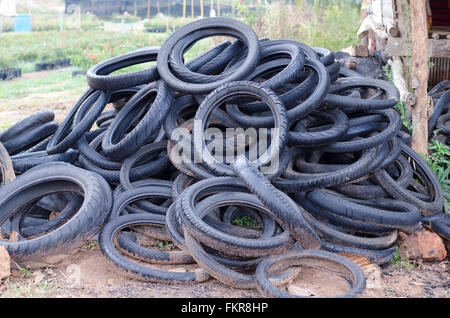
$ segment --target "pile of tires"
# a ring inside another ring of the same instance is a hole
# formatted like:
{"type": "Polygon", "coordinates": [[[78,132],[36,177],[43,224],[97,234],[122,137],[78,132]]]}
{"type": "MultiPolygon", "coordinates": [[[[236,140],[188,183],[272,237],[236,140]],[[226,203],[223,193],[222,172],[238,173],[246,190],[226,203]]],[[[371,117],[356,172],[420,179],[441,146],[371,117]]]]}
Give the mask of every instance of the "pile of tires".
{"type": "Polygon", "coordinates": [[[450,81],[446,80],[441,82],[436,85],[429,91],[428,95],[432,98],[434,106],[433,111],[431,115],[428,120],[428,133],[429,139],[433,138],[441,143],[445,145],[450,146],[450,81]]]}
{"type": "Polygon", "coordinates": [[[54,123],[51,112],[38,113],[0,134],[0,140],[9,152],[10,168],[19,176],[0,188],[0,223],[4,240],[0,241],[13,256],[21,259],[41,257],[74,247],[98,234],[99,247],[106,258],[129,275],[145,281],[171,283],[202,282],[212,277],[230,286],[259,290],[263,296],[292,297],[287,288],[298,275],[302,266],[336,272],[349,283],[349,291],[343,296],[352,297],[361,293],[366,285],[364,275],[359,267],[339,253],[360,255],[377,264],[386,264],[394,255],[398,231],[411,232],[422,230],[421,219],[442,213],[443,197],[439,183],[425,161],[409,147],[410,137],[402,131],[400,115],[394,108],[399,98],[398,90],[388,82],[359,76],[356,72],[341,67],[330,50],[308,46],[296,41],[259,39],[247,25],[229,18],[206,18],[189,23],[172,34],[161,47],[146,48],[101,62],[87,72],[88,88],[61,123],[54,123]],[[183,54],[199,40],[213,36],[230,36],[237,40],[223,42],[185,63],[183,54]],[[239,138],[248,129],[267,129],[267,150],[261,143],[239,138]],[[157,66],[142,71],[116,75],[110,73],[132,65],[155,61],[157,66]],[[188,265],[189,271],[162,270],[144,264],[188,265]],[[237,220],[254,220],[255,227],[239,227],[237,220]],[[256,160],[249,153],[258,149],[263,151],[256,160]],[[209,136],[208,127],[215,128],[215,138],[209,136]],[[228,154],[220,156],[218,149],[223,146],[228,154]]]}
{"type": "Polygon", "coordinates": [[[51,70],[66,67],[70,66],[70,59],[66,58],[68,59],[56,60],[48,62],[36,63],[35,66],[35,70],[38,71],[51,70]]]}
{"type": "Polygon", "coordinates": [[[12,68],[8,69],[0,70],[0,80],[11,80],[22,76],[22,70],[19,68],[12,68]]]}

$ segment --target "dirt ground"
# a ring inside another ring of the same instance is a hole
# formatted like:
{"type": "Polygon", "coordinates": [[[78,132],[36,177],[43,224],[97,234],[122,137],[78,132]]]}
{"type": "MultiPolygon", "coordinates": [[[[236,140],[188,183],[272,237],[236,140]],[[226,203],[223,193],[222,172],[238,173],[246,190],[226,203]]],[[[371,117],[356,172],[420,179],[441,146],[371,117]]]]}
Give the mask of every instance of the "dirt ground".
{"type": "MultiPolygon", "coordinates": [[[[93,298],[97,297],[108,298],[174,297],[193,298],[211,297],[236,298],[262,297],[256,290],[243,290],[229,287],[213,279],[201,284],[187,284],[179,285],[142,282],[130,277],[107,261],[94,241],[66,258],[61,262],[51,267],[35,270],[22,269],[18,266],[12,270],[12,275],[0,284],[0,297],[46,297],[53,298],[80,297],[93,298]]],[[[450,262],[448,257],[445,261],[438,263],[424,263],[414,264],[401,262],[379,268],[373,265],[363,266],[367,279],[367,287],[361,297],[450,297],[450,262]]],[[[9,126],[26,116],[43,109],[54,109],[56,116],[56,120],[60,122],[71,108],[76,99],[71,92],[62,91],[43,94],[34,94],[12,101],[15,107],[11,108],[11,104],[0,103],[0,121],[7,119],[9,126]]],[[[314,269],[303,269],[289,290],[305,295],[324,296],[336,295],[345,292],[348,288],[348,284],[340,278],[314,269]]],[[[37,74],[26,76],[42,76],[37,74]]]]}
{"type": "MultiPolygon", "coordinates": [[[[96,242],[91,242],[54,266],[35,270],[13,269],[12,276],[5,280],[0,287],[0,297],[10,298],[23,297],[72,298],[150,298],[158,297],[165,298],[245,298],[262,297],[256,290],[247,290],[232,288],[219,282],[213,278],[206,282],[198,284],[167,284],[143,282],[130,277],[107,260],[102,254],[96,242]]],[[[404,264],[400,263],[379,268],[373,265],[361,266],[367,277],[367,286],[361,297],[381,297],[386,298],[395,297],[450,298],[450,263],[448,259],[440,263],[404,264]]],[[[296,279],[288,290],[292,292],[300,292],[301,295],[325,297],[345,293],[349,287],[345,280],[330,273],[308,268],[302,268],[296,279]]],[[[167,266],[157,265],[160,268],[180,270],[181,266],[167,266]]]]}

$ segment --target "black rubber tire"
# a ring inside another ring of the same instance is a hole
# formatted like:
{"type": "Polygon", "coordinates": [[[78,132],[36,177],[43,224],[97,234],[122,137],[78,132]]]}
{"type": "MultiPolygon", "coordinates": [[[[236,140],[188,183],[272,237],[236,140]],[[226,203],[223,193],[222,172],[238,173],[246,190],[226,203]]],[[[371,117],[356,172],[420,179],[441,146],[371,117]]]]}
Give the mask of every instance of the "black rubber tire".
{"type": "Polygon", "coordinates": [[[246,187],[239,179],[230,177],[221,177],[202,180],[187,188],[180,196],[182,211],[181,217],[186,228],[194,237],[204,244],[224,253],[242,257],[256,257],[265,256],[272,252],[282,251],[287,248],[291,239],[287,231],[268,239],[260,239],[258,240],[241,238],[226,234],[221,232],[202,221],[203,215],[213,209],[217,208],[216,204],[223,205],[234,205],[241,206],[245,201],[245,206],[254,208],[261,212],[269,215],[275,217],[272,211],[267,208],[254,196],[247,193],[235,192],[234,191],[245,191],[246,187]],[[206,192],[212,191],[216,191],[224,193],[219,193],[202,200],[198,205],[206,209],[200,211],[195,203],[198,197],[206,192]],[[231,195],[228,191],[232,191],[231,195]]]}
{"type": "Polygon", "coordinates": [[[79,155],[78,151],[71,149],[63,153],[59,153],[54,155],[48,155],[46,150],[29,153],[25,153],[16,155],[11,158],[13,163],[14,170],[18,173],[23,173],[27,171],[32,168],[45,163],[55,162],[59,162],[74,163],[77,159],[79,155]]]}
{"type": "Polygon", "coordinates": [[[285,229],[287,229],[296,241],[300,243],[302,247],[316,249],[320,248],[320,239],[307,221],[303,218],[304,210],[300,207],[288,196],[274,187],[266,177],[253,166],[249,164],[248,160],[244,157],[238,157],[232,165],[232,167],[236,174],[246,185],[249,190],[267,207],[271,210],[275,220],[285,229]]]}
{"type": "Polygon", "coordinates": [[[440,183],[429,166],[426,161],[423,160],[421,156],[404,143],[401,143],[401,151],[404,156],[413,162],[412,166],[416,168],[417,171],[421,173],[422,181],[425,182],[428,192],[432,195],[431,200],[427,201],[424,201],[414,195],[411,191],[400,186],[387,172],[382,170],[376,173],[375,176],[378,182],[393,198],[407,202],[417,207],[420,211],[422,215],[426,216],[441,213],[444,205],[444,197],[440,183]]]}
{"type": "Polygon", "coordinates": [[[349,283],[351,287],[350,291],[343,295],[337,296],[349,298],[357,296],[363,292],[365,288],[365,277],[361,268],[351,261],[343,256],[328,252],[319,250],[294,250],[282,255],[266,258],[260,262],[256,270],[256,279],[258,291],[265,297],[272,297],[285,298],[298,297],[274,286],[269,279],[269,270],[274,267],[286,269],[292,266],[308,266],[316,268],[321,265],[324,267],[330,266],[329,270],[339,274],[349,283]],[[344,269],[336,272],[336,265],[344,269]],[[313,259],[309,264],[307,259],[313,259]]]}
{"type": "Polygon", "coordinates": [[[420,220],[420,211],[414,206],[405,202],[389,199],[365,200],[352,199],[336,195],[327,190],[315,190],[307,194],[307,198],[317,205],[339,215],[352,218],[370,224],[393,228],[409,227],[417,224],[420,220]]]}
{"type": "MultiPolygon", "coordinates": [[[[117,245],[122,251],[132,258],[152,264],[191,264],[195,262],[189,254],[183,251],[163,251],[155,249],[147,248],[139,244],[136,233],[139,234],[139,232],[134,233],[132,232],[126,233],[122,232],[117,235],[117,245]]],[[[165,226],[165,218],[163,217],[159,220],[156,219],[152,222],[145,223],[147,227],[152,227],[157,225],[161,226],[165,226]]]]}
{"type": "Polygon", "coordinates": [[[26,130],[40,126],[48,122],[53,121],[55,116],[53,111],[49,110],[45,110],[43,111],[39,111],[34,114],[27,117],[0,133],[0,142],[5,142],[24,133],[26,130]]]}
{"type": "Polygon", "coordinates": [[[268,164],[273,160],[279,158],[283,152],[287,142],[287,125],[288,125],[285,107],[278,98],[275,93],[267,89],[261,87],[254,82],[240,81],[223,85],[212,92],[207,96],[198,109],[194,119],[193,140],[197,140],[200,142],[194,142],[194,151],[198,158],[202,158],[203,164],[205,164],[210,171],[219,176],[224,175],[234,175],[233,170],[227,165],[216,160],[207,149],[204,138],[204,132],[210,122],[211,115],[215,107],[221,104],[228,99],[244,96],[251,96],[267,102],[273,114],[272,121],[276,122],[272,127],[279,129],[278,138],[278,149],[273,149],[272,143],[265,153],[258,158],[258,166],[268,164]]]}
{"type": "Polygon", "coordinates": [[[174,283],[198,283],[203,282],[209,279],[209,275],[201,269],[193,272],[174,272],[152,268],[139,264],[128,259],[122,255],[115,249],[114,242],[114,236],[123,228],[135,225],[146,224],[152,224],[160,221],[160,216],[158,216],[147,214],[136,214],[132,215],[126,215],[115,219],[105,225],[99,235],[99,245],[102,253],[110,262],[124,271],[128,274],[138,279],[151,282],[174,283]]]}
{"type": "Polygon", "coordinates": [[[342,112],[336,109],[325,112],[313,112],[312,115],[316,115],[332,121],[333,125],[329,129],[323,130],[319,130],[307,131],[307,127],[300,121],[296,125],[294,130],[289,130],[288,135],[289,145],[307,147],[317,147],[326,145],[337,141],[347,134],[349,127],[349,122],[347,116],[342,112]]]}
{"type": "MultiPolygon", "coordinates": [[[[363,176],[370,172],[371,165],[375,162],[377,158],[384,159],[377,155],[381,149],[373,148],[364,152],[362,156],[355,163],[346,166],[339,170],[325,173],[300,173],[293,170],[293,161],[292,159],[283,174],[283,178],[277,178],[272,180],[272,183],[278,188],[284,191],[290,192],[303,191],[309,191],[320,188],[330,187],[354,180],[363,176]]],[[[292,156],[295,156],[295,151],[304,151],[300,149],[292,149],[292,156]]]]}
{"type": "Polygon", "coordinates": [[[18,135],[2,143],[7,150],[10,155],[14,155],[27,150],[37,144],[44,140],[50,136],[56,131],[58,127],[58,123],[55,121],[50,121],[38,126],[29,129],[18,135]]]}
{"type": "Polygon", "coordinates": [[[372,135],[366,138],[356,138],[352,140],[348,141],[339,141],[335,143],[326,146],[327,151],[332,152],[348,152],[362,150],[374,147],[388,141],[393,137],[396,136],[401,126],[401,118],[399,114],[396,110],[392,109],[384,109],[386,110],[381,110],[370,112],[376,114],[381,114],[388,119],[389,123],[381,132],[372,135]]]}
{"type": "Polygon", "coordinates": [[[242,22],[228,18],[205,18],[190,23],[177,30],[165,41],[158,55],[157,62],[158,71],[161,77],[167,84],[170,87],[177,91],[197,94],[208,93],[220,86],[226,83],[242,79],[252,71],[258,62],[260,51],[258,38],[252,29],[242,22]],[[221,80],[200,84],[184,82],[173,75],[170,70],[168,61],[174,45],[192,32],[199,32],[203,30],[207,30],[207,36],[212,36],[216,34],[225,35],[238,35],[248,48],[248,54],[246,60],[233,72],[226,76],[221,80]]]}
{"type": "MultiPolygon", "coordinates": [[[[149,186],[143,186],[145,187],[134,188],[130,190],[127,190],[121,193],[116,197],[115,196],[114,205],[110,217],[112,219],[119,217],[126,207],[126,206],[135,201],[145,199],[158,197],[159,198],[171,198],[171,187],[149,186]]],[[[155,206],[155,208],[146,207],[148,208],[145,212],[152,214],[165,215],[167,208],[155,206]]]]}
{"type": "Polygon", "coordinates": [[[431,219],[431,224],[432,230],[443,238],[447,240],[450,240],[450,214],[442,214],[437,217],[431,219]]]}
{"type": "Polygon", "coordinates": [[[148,69],[127,74],[113,75],[108,75],[115,71],[133,65],[149,62],[156,61],[159,51],[159,47],[147,47],[100,62],[89,69],[86,74],[88,85],[93,89],[103,91],[113,91],[149,83],[159,79],[159,75],[156,66],[148,69]]]}
{"type": "MultiPolygon", "coordinates": [[[[328,91],[330,84],[330,79],[326,69],[319,61],[306,58],[305,67],[313,69],[316,73],[318,77],[318,82],[313,91],[304,101],[294,107],[287,110],[287,118],[290,124],[291,124],[306,116],[318,108],[324,99],[328,91]]],[[[238,105],[227,104],[227,112],[234,121],[241,124],[245,127],[273,127],[274,123],[274,119],[273,116],[250,116],[245,114],[240,110],[238,105]]]]}
{"type": "Polygon", "coordinates": [[[0,224],[2,224],[17,212],[21,206],[40,197],[53,193],[69,191],[81,192],[84,196],[83,204],[73,218],[54,231],[30,240],[14,242],[0,240],[0,245],[5,247],[12,256],[19,262],[27,260],[35,261],[41,258],[45,258],[55,253],[64,253],[80,246],[93,237],[100,229],[110,212],[112,205],[112,194],[108,184],[99,176],[65,163],[48,163],[39,166],[16,178],[15,181],[5,186],[0,189],[0,224]]]}
{"type": "Polygon", "coordinates": [[[448,90],[448,91],[444,93],[445,94],[441,96],[438,101],[434,106],[433,112],[431,116],[429,117],[428,122],[428,138],[431,139],[433,135],[433,132],[436,128],[436,124],[438,120],[438,119],[445,110],[446,109],[450,110],[450,90],[448,90]]]}
{"type": "Polygon", "coordinates": [[[362,256],[366,258],[371,262],[378,265],[383,265],[390,262],[393,259],[397,246],[394,246],[387,249],[381,250],[373,250],[341,245],[325,241],[323,243],[323,248],[328,251],[335,253],[353,254],[362,256]]]}
{"type": "MultiPolygon", "coordinates": [[[[188,231],[184,231],[186,239],[186,246],[190,253],[198,264],[213,277],[225,284],[241,289],[255,289],[256,287],[255,275],[246,274],[233,270],[227,267],[245,267],[237,265],[240,262],[254,265],[247,268],[253,267],[259,263],[262,259],[253,260],[248,262],[244,261],[235,261],[231,260],[228,264],[226,259],[218,259],[217,257],[207,253],[204,248],[195,238],[190,235],[188,231]]],[[[290,282],[295,278],[297,271],[295,270],[290,270],[272,277],[271,278],[272,282],[277,285],[283,285],[290,282]]]]}
{"type": "Polygon", "coordinates": [[[77,213],[83,203],[83,199],[80,195],[67,202],[66,206],[61,210],[59,210],[59,214],[54,218],[48,221],[41,225],[25,226],[25,220],[28,218],[27,215],[15,215],[12,219],[12,229],[16,231],[19,235],[19,238],[22,237],[26,239],[36,236],[45,234],[51,232],[55,230],[64,224],[77,213]]]}
{"type": "Polygon", "coordinates": [[[329,241],[335,243],[353,247],[376,250],[380,250],[390,248],[396,243],[397,237],[397,231],[395,230],[389,233],[374,237],[366,237],[354,235],[356,233],[349,233],[340,228],[331,225],[317,219],[307,213],[304,213],[304,218],[308,221],[323,240],[329,241]]]}
{"type": "Polygon", "coordinates": [[[337,106],[337,107],[342,106],[356,110],[376,110],[392,108],[396,105],[400,98],[400,94],[397,88],[389,82],[381,80],[364,77],[345,77],[347,78],[342,78],[337,81],[331,86],[327,96],[325,97],[324,102],[330,105],[337,106]],[[335,93],[341,91],[361,87],[372,87],[378,89],[384,90],[386,95],[385,99],[381,100],[375,99],[362,99],[345,96],[336,95],[335,93]]]}
{"type": "Polygon", "coordinates": [[[450,135],[450,112],[446,114],[440,116],[436,124],[436,128],[440,131],[438,132],[441,133],[445,135],[450,135]]]}
{"type": "Polygon", "coordinates": [[[164,82],[159,81],[146,86],[133,96],[129,101],[119,112],[107,130],[102,143],[102,148],[106,155],[116,161],[121,160],[134,153],[142,146],[153,141],[156,137],[173,101],[173,92],[168,88],[164,82]],[[157,94],[155,99],[150,108],[137,125],[126,136],[125,134],[134,118],[141,108],[148,106],[148,98],[155,93],[157,94]]]}
{"type": "Polygon", "coordinates": [[[361,233],[368,234],[386,234],[393,231],[391,230],[393,229],[382,226],[374,225],[366,223],[353,219],[351,216],[349,217],[342,216],[334,213],[328,209],[323,208],[315,204],[309,200],[305,196],[306,194],[302,192],[298,192],[295,194],[296,202],[300,205],[312,215],[332,225],[340,227],[361,233]]]}
{"type": "Polygon", "coordinates": [[[88,89],[80,98],[73,107],[60,125],[47,145],[46,149],[48,154],[55,154],[64,152],[76,144],[76,143],[84,134],[88,132],[97,119],[107,104],[110,97],[110,93],[101,92],[88,89]]]}

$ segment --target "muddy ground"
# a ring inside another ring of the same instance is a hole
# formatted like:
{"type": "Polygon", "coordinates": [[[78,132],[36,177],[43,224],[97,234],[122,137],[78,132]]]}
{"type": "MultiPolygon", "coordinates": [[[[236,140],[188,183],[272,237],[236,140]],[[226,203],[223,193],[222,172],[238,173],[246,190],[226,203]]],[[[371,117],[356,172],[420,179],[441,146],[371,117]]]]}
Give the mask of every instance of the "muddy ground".
{"type": "MultiPolygon", "coordinates": [[[[243,297],[261,297],[256,290],[244,290],[232,288],[212,279],[204,283],[183,285],[150,283],[139,281],[130,277],[110,263],[103,256],[96,242],[91,242],[54,266],[36,270],[26,270],[13,263],[12,275],[0,284],[0,297],[47,297],[51,298],[72,297],[104,297],[108,298],[175,297],[195,298],[210,297],[238,298],[243,297]]],[[[368,278],[367,287],[361,297],[450,297],[450,262],[448,257],[446,261],[435,263],[425,263],[399,262],[380,268],[366,264],[363,268],[368,278]]],[[[0,101],[0,120],[7,120],[10,126],[26,116],[43,109],[54,109],[56,116],[56,120],[60,122],[71,108],[77,97],[73,91],[64,91],[44,94],[34,94],[11,101],[0,101]]],[[[305,268],[300,273],[290,290],[306,295],[322,296],[330,296],[345,292],[348,288],[347,283],[340,278],[327,273],[305,268]]],[[[39,73],[26,76],[41,76],[39,73]]],[[[174,270],[179,270],[181,266],[176,266],[174,270]]]]}

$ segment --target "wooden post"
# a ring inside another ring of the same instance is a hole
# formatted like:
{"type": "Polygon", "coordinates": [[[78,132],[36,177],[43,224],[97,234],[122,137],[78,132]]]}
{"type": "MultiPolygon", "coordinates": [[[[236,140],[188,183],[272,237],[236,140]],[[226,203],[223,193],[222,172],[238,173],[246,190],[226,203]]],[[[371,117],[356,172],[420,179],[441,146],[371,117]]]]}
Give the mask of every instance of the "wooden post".
{"type": "Polygon", "coordinates": [[[221,14],[221,0],[218,0],[217,3],[217,16],[219,17],[221,14]]]}
{"type": "Polygon", "coordinates": [[[134,16],[137,16],[137,0],[134,0],[134,16]]]}
{"type": "Polygon", "coordinates": [[[147,19],[151,18],[150,17],[151,4],[151,0],[148,0],[147,3],[147,19]]]}
{"type": "Polygon", "coordinates": [[[171,0],[168,0],[168,16],[170,16],[170,13],[171,9],[170,11],[171,7],[171,0]]]}
{"type": "Polygon", "coordinates": [[[186,0],[183,0],[183,8],[182,6],[183,18],[187,17],[186,16],[186,0]]]}
{"type": "Polygon", "coordinates": [[[191,18],[194,18],[194,0],[191,0],[191,18]]]}
{"type": "Polygon", "coordinates": [[[157,0],[157,6],[158,16],[160,13],[160,0],[157,0]]]}
{"type": "Polygon", "coordinates": [[[200,15],[203,19],[204,13],[204,7],[203,0],[200,0],[200,8],[201,12],[200,15]]]}
{"type": "Polygon", "coordinates": [[[411,0],[410,3],[412,38],[412,63],[411,88],[415,90],[416,98],[415,105],[412,106],[412,124],[413,128],[412,141],[412,148],[420,154],[427,154],[428,135],[427,97],[428,67],[429,56],[428,49],[428,33],[427,28],[426,5],[425,0],[411,0]]]}

